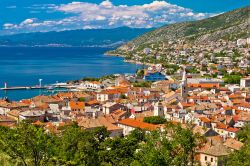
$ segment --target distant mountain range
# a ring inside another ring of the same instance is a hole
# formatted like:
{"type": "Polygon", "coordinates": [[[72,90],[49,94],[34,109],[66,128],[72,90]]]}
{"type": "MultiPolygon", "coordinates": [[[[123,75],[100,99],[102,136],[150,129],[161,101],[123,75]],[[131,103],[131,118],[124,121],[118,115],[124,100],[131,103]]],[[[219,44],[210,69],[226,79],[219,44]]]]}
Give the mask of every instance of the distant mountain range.
{"type": "Polygon", "coordinates": [[[189,43],[198,43],[210,41],[215,41],[220,39],[231,40],[235,40],[238,38],[246,38],[250,36],[250,6],[238,9],[228,12],[209,18],[203,20],[187,22],[173,24],[164,26],[147,33],[127,43],[114,51],[109,53],[114,54],[118,53],[121,54],[126,51],[133,49],[135,53],[137,50],[141,50],[151,45],[156,45],[161,42],[176,41],[181,40],[185,41],[189,43]]]}
{"type": "Polygon", "coordinates": [[[28,33],[18,34],[6,36],[0,36],[0,46],[55,46],[53,47],[60,46],[72,46],[95,47],[114,47],[118,46],[143,34],[152,30],[153,29],[141,29],[137,28],[119,27],[121,28],[109,29],[99,29],[79,30],[75,30],[56,32],[46,32],[28,33]]]}

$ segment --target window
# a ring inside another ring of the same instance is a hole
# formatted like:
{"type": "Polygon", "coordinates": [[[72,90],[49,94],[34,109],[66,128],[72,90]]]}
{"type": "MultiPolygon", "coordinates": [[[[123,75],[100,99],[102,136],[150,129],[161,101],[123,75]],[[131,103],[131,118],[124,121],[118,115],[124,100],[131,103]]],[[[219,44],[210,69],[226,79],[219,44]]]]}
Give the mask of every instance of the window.
{"type": "Polygon", "coordinates": [[[211,158],[211,162],[213,162],[213,158],[211,158]]]}
{"type": "Polygon", "coordinates": [[[207,161],[207,156],[205,156],[205,161],[207,161]]]}

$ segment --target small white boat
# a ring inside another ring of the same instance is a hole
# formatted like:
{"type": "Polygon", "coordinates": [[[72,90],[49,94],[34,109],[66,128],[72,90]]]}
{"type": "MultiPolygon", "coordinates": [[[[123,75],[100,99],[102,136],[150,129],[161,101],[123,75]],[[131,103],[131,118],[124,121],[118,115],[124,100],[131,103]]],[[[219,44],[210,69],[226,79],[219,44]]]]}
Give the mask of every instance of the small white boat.
{"type": "Polygon", "coordinates": [[[49,86],[45,89],[49,90],[53,90],[55,88],[53,86],[49,86]]]}

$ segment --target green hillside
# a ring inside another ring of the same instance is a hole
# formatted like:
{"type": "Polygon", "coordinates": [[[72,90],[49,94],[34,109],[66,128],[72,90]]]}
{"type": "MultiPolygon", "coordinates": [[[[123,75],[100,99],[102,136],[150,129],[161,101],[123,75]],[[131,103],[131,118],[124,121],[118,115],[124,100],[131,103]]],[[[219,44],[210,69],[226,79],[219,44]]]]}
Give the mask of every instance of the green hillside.
{"type": "Polygon", "coordinates": [[[151,44],[156,44],[159,42],[164,42],[182,40],[192,43],[195,42],[215,41],[221,39],[230,40],[234,40],[241,37],[248,37],[250,30],[250,6],[242,8],[225,13],[209,18],[203,20],[188,22],[178,23],[170,25],[167,25],[147,33],[118,48],[117,52],[118,51],[130,50],[132,47],[134,51],[139,48],[144,48],[151,44]]]}

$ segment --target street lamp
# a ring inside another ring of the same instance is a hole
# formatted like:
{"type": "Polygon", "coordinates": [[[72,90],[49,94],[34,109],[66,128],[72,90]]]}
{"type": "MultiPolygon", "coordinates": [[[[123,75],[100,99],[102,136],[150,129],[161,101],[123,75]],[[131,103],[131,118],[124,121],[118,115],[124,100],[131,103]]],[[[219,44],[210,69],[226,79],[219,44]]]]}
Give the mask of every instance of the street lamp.
{"type": "Polygon", "coordinates": [[[39,79],[39,86],[42,87],[42,79],[39,79]]]}

